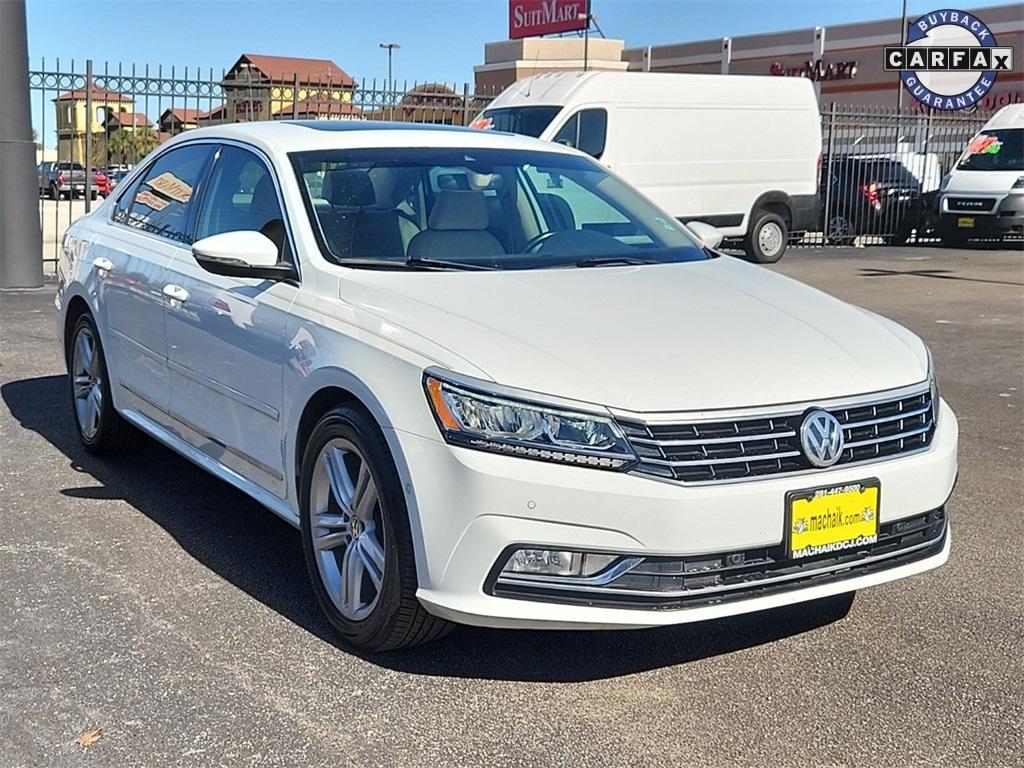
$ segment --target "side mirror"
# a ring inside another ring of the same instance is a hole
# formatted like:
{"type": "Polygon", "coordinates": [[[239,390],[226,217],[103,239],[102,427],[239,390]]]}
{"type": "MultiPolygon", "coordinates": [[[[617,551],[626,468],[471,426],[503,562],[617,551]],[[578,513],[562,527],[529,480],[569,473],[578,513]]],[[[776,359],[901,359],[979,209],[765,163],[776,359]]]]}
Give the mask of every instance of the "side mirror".
{"type": "Polygon", "coordinates": [[[293,265],[278,261],[278,246],[269,238],[258,231],[233,231],[210,236],[197,241],[192,246],[193,257],[202,268],[214,274],[233,277],[267,279],[276,281],[294,279],[296,275],[293,265]]]}
{"type": "Polygon", "coordinates": [[[718,247],[724,238],[724,234],[720,230],[713,226],[700,221],[694,221],[686,224],[687,228],[709,249],[714,249],[718,247]]]}

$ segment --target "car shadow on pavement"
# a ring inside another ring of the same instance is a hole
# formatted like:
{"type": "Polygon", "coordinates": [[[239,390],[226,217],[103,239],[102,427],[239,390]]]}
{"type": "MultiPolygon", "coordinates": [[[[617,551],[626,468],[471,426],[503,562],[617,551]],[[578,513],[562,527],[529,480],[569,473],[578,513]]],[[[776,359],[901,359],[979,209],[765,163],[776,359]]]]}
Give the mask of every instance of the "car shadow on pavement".
{"type": "MultiPolygon", "coordinates": [[[[96,457],[84,451],[75,433],[68,403],[66,376],[50,376],[9,382],[0,387],[0,396],[21,426],[42,436],[68,459],[73,469],[91,478],[80,487],[58,489],[61,494],[73,498],[123,500],[164,529],[193,558],[241,590],[328,643],[348,653],[320,613],[309,585],[298,532],[254,501],[165,448],[148,439],[136,454],[109,459],[96,457]]],[[[635,631],[503,631],[458,626],[449,636],[429,644],[386,654],[357,654],[366,661],[393,670],[423,675],[544,682],[588,681],[620,676],[726,654],[819,628],[844,618],[852,605],[852,594],[762,612],[696,624],[635,631]]]]}
{"type": "Polygon", "coordinates": [[[947,269],[920,269],[902,270],[871,267],[873,268],[861,268],[860,276],[869,278],[884,277],[916,277],[970,282],[1012,286],[1024,286],[1022,282],[1007,280],[997,280],[964,276],[947,269]]]}

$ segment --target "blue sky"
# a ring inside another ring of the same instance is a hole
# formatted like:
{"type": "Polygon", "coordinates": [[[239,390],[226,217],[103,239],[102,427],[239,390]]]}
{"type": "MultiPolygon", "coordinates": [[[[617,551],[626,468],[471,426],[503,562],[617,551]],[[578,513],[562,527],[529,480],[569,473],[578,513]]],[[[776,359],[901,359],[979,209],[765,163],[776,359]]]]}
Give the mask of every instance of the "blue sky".
{"type": "MultiPolygon", "coordinates": [[[[482,62],[484,42],[504,39],[507,34],[507,1],[501,0],[344,0],[309,2],[298,0],[205,0],[27,0],[30,60],[35,69],[44,56],[49,63],[60,57],[62,64],[72,59],[144,64],[221,70],[231,65],[241,52],[330,58],[356,78],[386,76],[386,55],[377,45],[384,40],[402,44],[395,58],[395,79],[472,82],[472,66],[482,62]]],[[[899,0],[592,0],[593,9],[606,36],[625,39],[628,47],[895,17],[902,11],[899,0]]],[[[940,0],[911,0],[911,12],[919,14],[944,5],[940,0]]]]}

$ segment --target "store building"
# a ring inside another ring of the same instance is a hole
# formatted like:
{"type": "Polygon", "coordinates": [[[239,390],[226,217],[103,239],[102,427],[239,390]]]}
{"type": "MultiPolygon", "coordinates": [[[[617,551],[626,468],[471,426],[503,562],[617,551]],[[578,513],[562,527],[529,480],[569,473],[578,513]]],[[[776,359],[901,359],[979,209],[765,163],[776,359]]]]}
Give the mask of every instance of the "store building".
{"type": "MultiPolygon", "coordinates": [[[[883,70],[883,47],[902,44],[902,20],[897,17],[874,21],[662,45],[624,48],[620,40],[589,39],[589,69],[808,77],[815,82],[821,104],[896,106],[901,87],[897,74],[883,70]]],[[[485,47],[485,63],[474,68],[478,92],[506,87],[520,77],[543,72],[583,69],[583,39],[575,38],[529,38],[489,44],[485,47]]],[[[1014,71],[1001,74],[982,104],[983,111],[993,111],[1007,104],[1024,101],[1024,2],[964,9],[985,21],[1001,46],[1012,46],[1015,52],[1014,71]]],[[[904,94],[904,108],[920,109],[918,102],[904,94]]]]}

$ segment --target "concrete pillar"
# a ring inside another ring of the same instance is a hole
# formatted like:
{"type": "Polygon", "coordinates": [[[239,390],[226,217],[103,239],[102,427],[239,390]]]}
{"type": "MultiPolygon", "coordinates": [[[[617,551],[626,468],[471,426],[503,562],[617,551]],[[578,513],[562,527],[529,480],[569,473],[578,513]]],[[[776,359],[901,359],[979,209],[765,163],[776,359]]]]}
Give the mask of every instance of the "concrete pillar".
{"type": "Polygon", "coordinates": [[[25,5],[24,0],[0,0],[0,103],[3,107],[0,111],[0,289],[40,287],[43,281],[41,228],[39,222],[35,144],[32,140],[25,5]]]}

